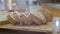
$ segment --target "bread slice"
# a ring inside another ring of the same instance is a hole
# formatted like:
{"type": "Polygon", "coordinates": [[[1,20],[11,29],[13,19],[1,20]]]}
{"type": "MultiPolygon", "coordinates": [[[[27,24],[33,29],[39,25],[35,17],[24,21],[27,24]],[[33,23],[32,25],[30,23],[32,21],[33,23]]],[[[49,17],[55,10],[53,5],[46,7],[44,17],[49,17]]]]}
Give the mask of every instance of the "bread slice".
{"type": "Polygon", "coordinates": [[[7,12],[5,11],[0,11],[0,25],[5,25],[9,23],[9,21],[7,19],[7,12]]]}
{"type": "MultiPolygon", "coordinates": [[[[40,22],[40,25],[41,23],[46,23],[46,19],[42,12],[37,10],[37,11],[34,12],[31,12],[31,13],[33,16],[32,17],[34,17],[34,20],[36,20],[38,24],[40,22]]],[[[33,18],[32,19],[33,19],[33,18]]]]}
{"type": "Polygon", "coordinates": [[[12,23],[12,25],[15,24],[16,20],[15,22],[15,19],[12,18],[11,15],[7,15],[7,18],[11,25],[12,23]]]}
{"type": "Polygon", "coordinates": [[[42,20],[34,15],[32,14],[30,14],[31,17],[33,21],[34,22],[39,25],[42,23],[42,20]]]}
{"type": "Polygon", "coordinates": [[[22,18],[20,16],[22,15],[18,15],[16,12],[13,17],[14,17],[16,22],[20,24],[17,25],[23,25],[24,22],[22,18]]]}
{"type": "Polygon", "coordinates": [[[32,20],[29,16],[28,18],[27,15],[23,14],[19,17],[21,17],[23,19],[25,24],[27,25],[31,25],[33,21],[32,20]]]}

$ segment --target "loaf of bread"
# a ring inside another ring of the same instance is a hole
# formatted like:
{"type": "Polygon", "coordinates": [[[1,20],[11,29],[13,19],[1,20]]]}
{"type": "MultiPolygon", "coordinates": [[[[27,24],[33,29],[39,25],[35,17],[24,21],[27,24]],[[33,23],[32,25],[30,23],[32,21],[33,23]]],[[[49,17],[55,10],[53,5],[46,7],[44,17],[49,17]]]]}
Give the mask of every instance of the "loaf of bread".
{"type": "Polygon", "coordinates": [[[11,17],[11,16],[8,15],[7,17],[8,17],[8,20],[11,24],[18,24],[18,25],[33,25],[33,24],[41,25],[41,24],[47,24],[47,23],[52,21],[53,15],[47,10],[46,9],[41,9],[34,12],[30,12],[26,14],[22,12],[20,13],[16,11],[16,12],[13,13],[13,16],[11,17]],[[12,18],[12,17],[14,17],[12,18]],[[14,18],[14,19],[13,19],[14,18]]]}

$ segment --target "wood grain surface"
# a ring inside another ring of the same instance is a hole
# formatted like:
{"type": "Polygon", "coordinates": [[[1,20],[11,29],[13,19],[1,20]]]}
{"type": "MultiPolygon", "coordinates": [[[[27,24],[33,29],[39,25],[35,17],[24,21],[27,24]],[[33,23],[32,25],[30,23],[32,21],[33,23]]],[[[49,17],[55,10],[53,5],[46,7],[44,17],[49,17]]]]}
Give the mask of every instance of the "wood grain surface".
{"type": "Polygon", "coordinates": [[[50,11],[52,12],[50,13],[52,13],[54,17],[60,17],[60,9],[54,8],[56,7],[49,6],[46,4],[42,4],[41,6],[46,9],[50,11]]]}

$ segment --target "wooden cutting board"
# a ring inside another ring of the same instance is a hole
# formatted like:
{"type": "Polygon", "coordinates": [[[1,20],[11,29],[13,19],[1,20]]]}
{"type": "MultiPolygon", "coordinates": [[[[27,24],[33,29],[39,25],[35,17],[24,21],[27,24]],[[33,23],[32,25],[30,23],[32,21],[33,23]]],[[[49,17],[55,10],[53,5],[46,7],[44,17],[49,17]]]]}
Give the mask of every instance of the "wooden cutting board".
{"type": "Polygon", "coordinates": [[[49,23],[45,25],[35,26],[14,26],[10,24],[5,25],[1,26],[0,27],[1,28],[8,29],[19,30],[29,31],[33,31],[42,32],[52,32],[52,23],[49,22],[49,23]]]}
{"type": "MultiPolygon", "coordinates": [[[[4,25],[0,26],[0,28],[8,29],[21,30],[30,31],[34,31],[43,32],[52,31],[52,23],[49,23],[45,25],[35,26],[16,26],[9,24],[4,25]]],[[[7,17],[6,14],[7,16],[7,12],[0,12],[0,16],[1,14],[4,15],[0,18],[0,22],[7,23],[9,22],[5,22],[3,21],[8,21],[6,17],[7,17]],[[2,17],[3,17],[3,18],[2,19],[2,17]]]]}

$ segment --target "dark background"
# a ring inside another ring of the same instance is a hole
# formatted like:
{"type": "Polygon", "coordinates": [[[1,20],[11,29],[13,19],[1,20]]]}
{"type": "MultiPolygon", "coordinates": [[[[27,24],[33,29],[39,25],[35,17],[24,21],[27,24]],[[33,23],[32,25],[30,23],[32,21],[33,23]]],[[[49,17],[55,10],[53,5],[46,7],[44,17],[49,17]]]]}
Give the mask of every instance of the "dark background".
{"type": "Polygon", "coordinates": [[[60,3],[60,0],[39,0],[37,1],[48,3],[60,3]]]}

